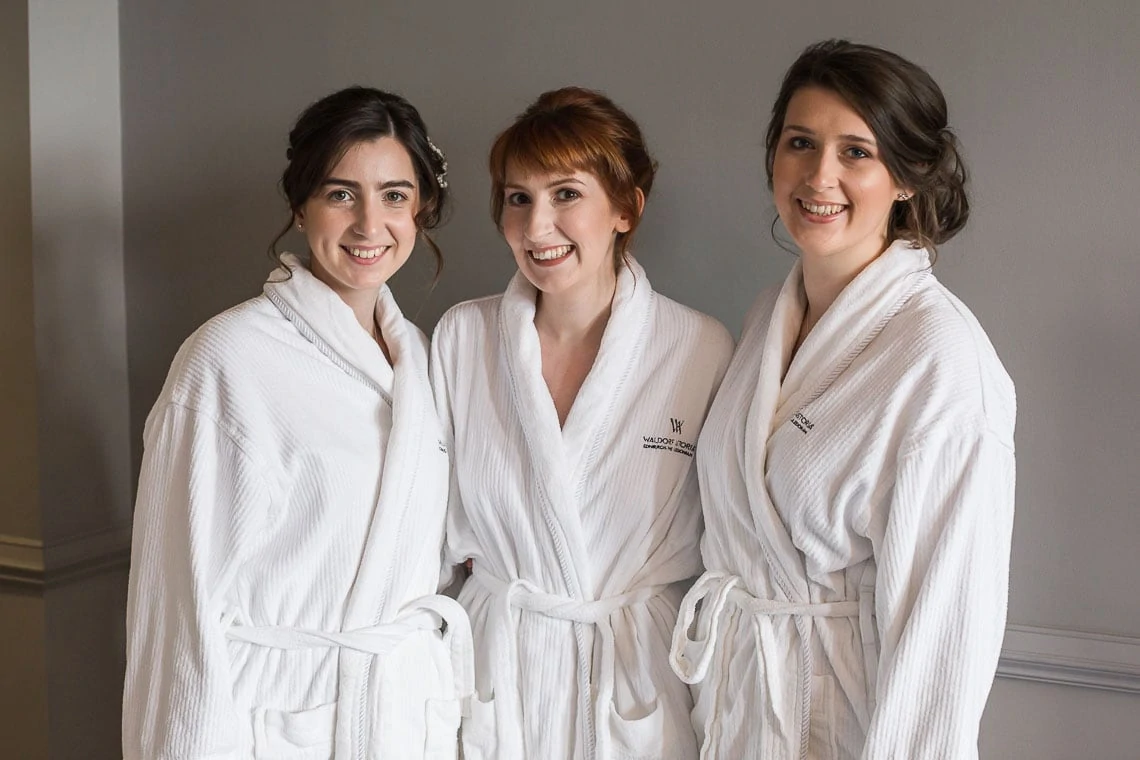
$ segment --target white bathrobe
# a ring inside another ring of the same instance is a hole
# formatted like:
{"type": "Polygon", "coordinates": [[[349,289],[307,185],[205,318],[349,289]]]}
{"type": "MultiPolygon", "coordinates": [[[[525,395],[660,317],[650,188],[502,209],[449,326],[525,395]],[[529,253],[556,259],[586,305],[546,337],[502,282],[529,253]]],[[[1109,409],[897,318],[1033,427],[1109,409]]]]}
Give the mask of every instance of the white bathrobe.
{"type": "Polygon", "coordinates": [[[806,305],[799,262],[779,292],[759,298],[700,439],[698,462],[706,529],[701,551],[708,571],[686,596],[671,658],[678,674],[699,686],[694,719],[703,739],[702,757],[741,760],[853,759],[928,760],[976,758],[979,723],[996,668],[1004,629],[1014,494],[1014,388],[974,315],[933,277],[926,252],[897,242],[847,286],[791,359],[806,305]]]}
{"type": "Polygon", "coordinates": [[[542,374],[540,344],[534,322],[537,290],[519,273],[503,295],[460,304],[443,316],[432,342],[432,379],[453,454],[453,480],[448,521],[447,553],[452,563],[473,557],[475,570],[458,597],[470,614],[476,643],[476,679],[479,695],[461,732],[466,760],[559,760],[563,758],[694,758],[697,750],[689,718],[691,699],[688,688],[670,672],[667,655],[684,581],[699,575],[700,506],[693,459],[697,435],[731,354],[731,338],[719,323],[653,292],[643,269],[635,263],[622,269],[600,351],[562,427],[542,374]]]}
{"type": "Polygon", "coordinates": [[[291,280],[278,268],[259,296],[210,320],[182,345],[145,427],[145,448],[135,518],[128,605],[123,744],[127,760],[269,759],[276,760],[454,759],[461,701],[472,687],[470,628],[463,610],[452,600],[436,595],[446,507],[448,461],[427,378],[426,339],[403,317],[387,287],[381,291],[375,315],[393,359],[394,370],[342,300],[290,255],[291,280]]]}

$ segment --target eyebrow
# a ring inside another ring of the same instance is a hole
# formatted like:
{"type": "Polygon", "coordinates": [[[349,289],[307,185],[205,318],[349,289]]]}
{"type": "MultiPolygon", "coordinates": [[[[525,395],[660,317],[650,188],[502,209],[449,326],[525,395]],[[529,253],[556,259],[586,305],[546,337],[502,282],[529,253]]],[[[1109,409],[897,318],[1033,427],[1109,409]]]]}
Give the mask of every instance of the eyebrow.
{"type": "MultiPolygon", "coordinates": [[[[355,181],[333,177],[329,177],[321,183],[322,186],[335,185],[341,185],[352,189],[359,190],[361,185],[355,181]]],[[[415,189],[415,185],[411,181],[402,179],[390,180],[380,184],[380,189],[400,188],[415,189]]]]}
{"type": "MultiPolygon", "coordinates": [[[[851,134],[842,134],[838,136],[844,140],[862,143],[872,146],[876,145],[875,141],[862,136],[851,134]]],[[[815,136],[816,132],[804,126],[794,124],[784,125],[783,131],[793,131],[815,136]]]]}
{"type": "MultiPolygon", "coordinates": [[[[564,176],[556,179],[547,184],[545,189],[549,189],[564,184],[572,183],[585,186],[585,182],[572,176],[564,176]]],[[[525,186],[511,183],[504,183],[504,189],[521,190],[526,190],[525,186]]]]}

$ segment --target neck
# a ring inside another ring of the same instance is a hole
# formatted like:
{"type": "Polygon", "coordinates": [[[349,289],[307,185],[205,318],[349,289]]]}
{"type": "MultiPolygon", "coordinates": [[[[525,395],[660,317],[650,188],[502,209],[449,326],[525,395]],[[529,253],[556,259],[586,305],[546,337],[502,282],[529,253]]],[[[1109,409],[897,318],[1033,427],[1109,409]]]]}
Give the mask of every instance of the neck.
{"type": "Polygon", "coordinates": [[[571,291],[553,294],[539,293],[534,322],[540,334],[560,342],[580,341],[596,337],[599,339],[609,318],[616,289],[616,275],[597,283],[571,291]]]}
{"type": "Polygon", "coordinates": [[[804,288],[808,304],[805,320],[814,325],[831,306],[845,288],[872,262],[887,248],[885,243],[869,255],[849,255],[815,256],[806,253],[801,257],[802,265],[804,288]]]}
{"type": "Polygon", "coordinates": [[[353,291],[348,293],[339,293],[340,297],[352,310],[357,321],[365,332],[375,339],[379,339],[380,333],[376,320],[375,313],[378,296],[378,291],[353,291]]]}

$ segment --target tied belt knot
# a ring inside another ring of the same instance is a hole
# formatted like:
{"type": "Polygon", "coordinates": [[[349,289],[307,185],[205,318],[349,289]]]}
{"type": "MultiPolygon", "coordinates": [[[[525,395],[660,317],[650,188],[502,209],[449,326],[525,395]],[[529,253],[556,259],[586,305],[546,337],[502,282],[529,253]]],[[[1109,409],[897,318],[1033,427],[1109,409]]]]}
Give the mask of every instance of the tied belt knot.
{"type": "MultiPolygon", "coordinates": [[[[494,693],[497,704],[496,732],[500,738],[500,749],[504,758],[523,758],[522,715],[518,692],[519,660],[513,613],[514,608],[569,622],[594,626],[601,641],[601,653],[595,687],[594,704],[590,705],[591,691],[589,683],[579,684],[578,702],[580,714],[592,717],[594,735],[585,738],[594,745],[594,757],[609,757],[610,738],[608,711],[613,698],[615,671],[615,638],[610,616],[620,609],[648,601],[664,592],[671,584],[645,586],[617,595],[595,600],[583,600],[547,593],[532,582],[522,579],[504,581],[484,570],[476,563],[472,577],[494,598],[488,635],[490,652],[496,666],[492,671],[493,683],[504,685],[494,693]]],[[[579,658],[586,657],[579,639],[579,658]]]]}
{"type": "Polygon", "coordinates": [[[456,694],[465,711],[474,688],[473,647],[470,625],[465,610],[453,598],[437,595],[428,595],[406,603],[393,620],[364,628],[338,632],[331,632],[283,626],[253,626],[233,623],[232,615],[227,622],[226,638],[259,646],[285,650],[321,648],[339,648],[353,650],[382,658],[390,654],[406,639],[417,632],[439,630],[446,624],[442,639],[449,651],[456,694]]]}
{"type": "Polygon", "coordinates": [[[682,601],[670,651],[670,665],[679,678],[690,685],[705,680],[720,638],[720,629],[726,608],[730,603],[752,617],[787,616],[793,618],[799,635],[801,652],[799,672],[800,714],[800,740],[799,757],[806,757],[810,732],[811,680],[813,669],[811,642],[812,618],[858,618],[865,626],[869,621],[871,612],[870,605],[855,601],[818,603],[775,600],[755,597],[744,588],[740,576],[708,570],[691,588],[682,601]],[[697,611],[698,603],[702,607],[696,623],[695,639],[689,636],[697,611]]]}

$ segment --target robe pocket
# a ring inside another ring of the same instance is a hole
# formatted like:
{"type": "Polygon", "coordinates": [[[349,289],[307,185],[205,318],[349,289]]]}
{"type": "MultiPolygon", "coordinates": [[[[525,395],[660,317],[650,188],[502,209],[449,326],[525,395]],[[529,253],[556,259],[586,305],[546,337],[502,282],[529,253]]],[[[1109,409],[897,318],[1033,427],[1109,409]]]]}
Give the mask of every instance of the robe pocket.
{"type": "Polygon", "coordinates": [[[256,758],[272,758],[276,760],[327,760],[333,756],[335,735],[336,702],[304,710],[292,711],[268,708],[255,708],[253,715],[254,753],[256,758]]]}
{"type": "Polygon", "coordinates": [[[610,705],[610,729],[612,745],[612,753],[614,760],[665,760],[672,757],[666,747],[665,724],[665,710],[659,698],[650,705],[648,710],[625,717],[621,716],[614,705],[610,705]]]}
{"type": "Polygon", "coordinates": [[[425,706],[425,739],[424,760],[455,760],[458,753],[458,741],[461,713],[460,701],[456,699],[427,699],[425,706]]]}
{"type": "Polygon", "coordinates": [[[834,722],[837,717],[834,703],[836,686],[834,677],[812,675],[812,694],[809,741],[809,755],[820,760],[833,760],[838,757],[836,732],[834,722]]]}
{"type": "Polygon", "coordinates": [[[462,720],[460,731],[460,739],[463,760],[492,760],[497,757],[498,747],[498,740],[496,722],[496,710],[494,697],[482,702],[476,693],[470,700],[470,715],[462,720]]]}

